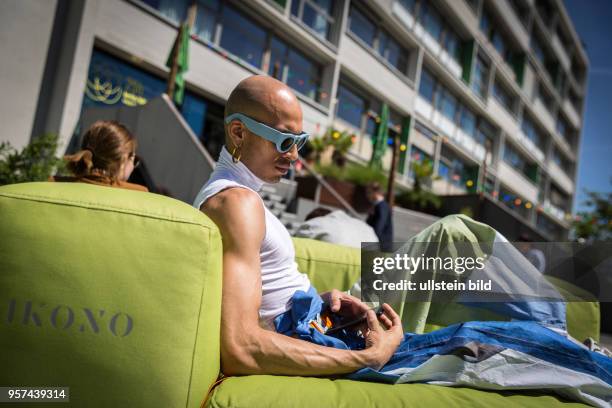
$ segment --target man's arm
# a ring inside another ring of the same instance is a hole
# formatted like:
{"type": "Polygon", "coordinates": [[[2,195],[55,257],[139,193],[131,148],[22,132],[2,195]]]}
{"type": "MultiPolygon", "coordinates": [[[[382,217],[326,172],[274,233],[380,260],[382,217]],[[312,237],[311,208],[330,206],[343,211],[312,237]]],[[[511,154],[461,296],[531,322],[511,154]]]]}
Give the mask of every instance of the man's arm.
{"type": "Polygon", "coordinates": [[[259,250],[265,233],[265,222],[263,205],[255,193],[241,188],[231,188],[220,193],[209,199],[200,209],[215,222],[220,229],[223,241],[223,285],[221,335],[221,356],[222,372],[231,375],[254,374],[303,375],[327,375],[349,373],[364,367],[380,368],[388,361],[403,337],[400,317],[387,305],[381,320],[388,330],[382,328],[373,311],[369,311],[367,317],[370,330],[366,339],[367,349],[354,351],[321,346],[263,329],[259,325],[259,310],[262,296],[259,250]]]}

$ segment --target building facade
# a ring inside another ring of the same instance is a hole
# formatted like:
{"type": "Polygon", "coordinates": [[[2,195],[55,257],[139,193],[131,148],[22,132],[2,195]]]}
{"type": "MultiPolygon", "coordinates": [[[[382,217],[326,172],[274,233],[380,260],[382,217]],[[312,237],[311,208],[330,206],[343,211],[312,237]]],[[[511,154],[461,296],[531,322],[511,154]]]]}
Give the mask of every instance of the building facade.
{"type": "MultiPolygon", "coordinates": [[[[251,74],[269,74],[287,83],[298,95],[304,111],[304,129],[319,136],[330,127],[357,135],[350,153],[353,160],[368,161],[383,104],[390,108],[390,131],[401,135],[398,183],[411,185],[411,162],[432,161],[435,176],[430,188],[442,196],[482,191],[520,221],[534,227],[550,240],[566,238],[574,198],[588,66],[588,59],[561,0],[199,0],[192,36],[186,98],[179,110],[214,158],[223,143],[223,104],[234,85],[251,74]]],[[[25,0],[0,3],[1,34],[10,41],[2,45],[14,58],[4,62],[0,82],[8,95],[20,95],[17,101],[0,105],[2,115],[13,119],[1,137],[20,147],[46,130],[59,133],[66,147],[77,130],[81,109],[93,105],[141,105],[165,90],[166,61],[180,23],[185,19],[191,0],[25,0]]],[[[389,167],[390,150],[383,159],[389,167]]]]}

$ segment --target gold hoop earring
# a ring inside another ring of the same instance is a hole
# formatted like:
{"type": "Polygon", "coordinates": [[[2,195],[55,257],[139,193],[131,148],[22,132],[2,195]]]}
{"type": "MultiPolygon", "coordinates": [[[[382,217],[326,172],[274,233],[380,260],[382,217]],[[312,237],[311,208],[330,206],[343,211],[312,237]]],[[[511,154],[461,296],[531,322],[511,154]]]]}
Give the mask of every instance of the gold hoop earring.
{"type": "Polygon", "coordinates": [[[233,150],[231,154],[232,158],[232,160],[234,163],[238,163],[240,161],[241,155],[241,151],[239,151],[238,157],[235,156],[236,150],[240,147],[236,146],[233,150]]]}

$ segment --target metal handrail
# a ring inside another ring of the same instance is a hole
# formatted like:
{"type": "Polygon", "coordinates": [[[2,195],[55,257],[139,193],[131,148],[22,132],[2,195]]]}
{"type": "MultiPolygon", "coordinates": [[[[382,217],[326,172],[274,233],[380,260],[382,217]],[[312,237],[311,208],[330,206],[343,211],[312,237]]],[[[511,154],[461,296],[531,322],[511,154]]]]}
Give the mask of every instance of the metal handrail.
{"type": "Polygon", "coordinates": [[[309,165],[306,162],[300,155],[299,157],[302,165],[309,173],[313,175],[318,182],[331,193],[334,198],[340,202],[340,203],[354,218],[361,219],[358,213],[328,182],[309,165]]]}

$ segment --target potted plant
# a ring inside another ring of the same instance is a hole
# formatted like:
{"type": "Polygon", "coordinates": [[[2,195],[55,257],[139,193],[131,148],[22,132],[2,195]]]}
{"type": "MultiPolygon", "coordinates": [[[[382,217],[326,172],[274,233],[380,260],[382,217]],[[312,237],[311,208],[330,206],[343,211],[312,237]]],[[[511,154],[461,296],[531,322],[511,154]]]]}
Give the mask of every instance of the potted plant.
{"type": "Polygon", "coordinates": [[[414,210],[434,213],[441,207],[441,199],[434,193],[424,188],[424,185],[430,183],[435,177],[433,175],[433,164],[431,160],[426,160],[421,163],[417,162],[412,163],[413,176],[414,180],[412,189],[404,191],[396,196],[396,203],[402,207],[414,210]]]}

